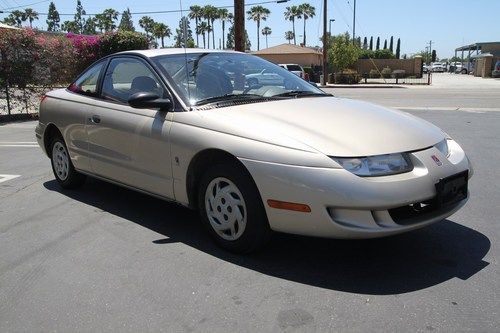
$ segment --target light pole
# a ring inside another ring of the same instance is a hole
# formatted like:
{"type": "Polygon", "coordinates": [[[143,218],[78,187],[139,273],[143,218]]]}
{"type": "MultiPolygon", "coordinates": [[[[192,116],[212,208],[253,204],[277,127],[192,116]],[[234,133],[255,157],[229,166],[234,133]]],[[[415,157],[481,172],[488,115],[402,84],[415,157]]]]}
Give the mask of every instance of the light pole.
{"type": "Polygon", "coordinates": [[[356,0],[354,0],[353,17],[353,44],[355,44],[355,32],[356,16],[356,0]]]}
{"type": "Polygon", "coordinates": [[[330,19],[329,22],[329,35],[332,36],[331,31],[331,26],[332,22],[335,22],[335,19],[330,19]]]}

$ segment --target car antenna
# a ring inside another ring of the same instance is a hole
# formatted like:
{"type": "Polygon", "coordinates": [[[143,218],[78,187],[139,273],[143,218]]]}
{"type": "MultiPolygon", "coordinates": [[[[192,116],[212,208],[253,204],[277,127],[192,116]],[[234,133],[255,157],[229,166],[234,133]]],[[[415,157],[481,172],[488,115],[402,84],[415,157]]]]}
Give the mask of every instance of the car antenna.
{"type": "MultiPolygon", "coordinates": [[[[183,34],[183,45],[185,61],[186,77],[187,89],[189,105],[190,103],[191,104],[190,92],[189,81],[189,71],[188,67],[187,50],[186,51],[187,43],[187,26],[186,21],[184,18],[183,11],[182,0],[179,0],[180,9],[182,26],[183,34]]],[[[192,106],[190,104],[189,107],[190,112],[192,110],[192,106]]]]}

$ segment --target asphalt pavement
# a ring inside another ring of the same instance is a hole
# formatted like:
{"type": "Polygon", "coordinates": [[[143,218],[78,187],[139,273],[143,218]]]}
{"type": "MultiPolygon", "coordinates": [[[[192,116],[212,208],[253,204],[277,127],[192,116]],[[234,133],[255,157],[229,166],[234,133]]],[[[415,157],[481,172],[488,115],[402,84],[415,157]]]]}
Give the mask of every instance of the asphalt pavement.
{"type": "MultiPolygon", "coordinates": [[[[457,140],[468,153],[474,165],[475,174],[470,183],[471,198],[464,208],[446,220],[417,231],[384,239],[348,241],[330,240],[276,234],[268,247],[260,253],[244,256],[232,255],[217,248],[201,230],[196,212],[154,198],[96,180],[90,179],[81,190],[62,190],[52,176],[49,160],[34,143],[34,122],[14,123],[0,126],[0,332],[37,331],[229,331],[384,331],[461,331],[498,332],[500,325],[499,212],[500,112],[433,109],[435,103],[413,105],[412,98],[402,99],[398,92],[405,89],[357,89],[354,97],[374,101],[397,102],[409,112],[435,123],[457,140]]],[[[476,98],[477,107],[488,108],[491,104],[485,104],[476,98]]],[[[344,96],[352,92],[344,90],[334,92],[344,96]]],[[[470,107],[458,101],[459,107],[470,107]]],[[[498,97],[493,104],[500,105],[498,97]]]]}

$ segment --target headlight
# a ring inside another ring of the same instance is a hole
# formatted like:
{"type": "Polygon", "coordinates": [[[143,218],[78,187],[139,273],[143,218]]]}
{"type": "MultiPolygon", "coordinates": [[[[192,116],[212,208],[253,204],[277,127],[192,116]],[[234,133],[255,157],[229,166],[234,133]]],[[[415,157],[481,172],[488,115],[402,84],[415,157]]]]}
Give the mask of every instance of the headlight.
{"type": "Polygon", "coordinates": [[[444,156],[449,157],[450,153],[447,141],[449,140],[447,139],[442,140],[442,141],[435,145],[435,149],[436,147],[444,156]]]}
{"type": "Polygon", "coordinates": [[[411,171],[414,168],[407,153],[396,153],[394,154],[389,154],[364,157],[353,157],[349,158],[339,157],[330,157],[335,161],[341,165],[345,169],[358,176],[381,176],[397,174],[411,171]]]}

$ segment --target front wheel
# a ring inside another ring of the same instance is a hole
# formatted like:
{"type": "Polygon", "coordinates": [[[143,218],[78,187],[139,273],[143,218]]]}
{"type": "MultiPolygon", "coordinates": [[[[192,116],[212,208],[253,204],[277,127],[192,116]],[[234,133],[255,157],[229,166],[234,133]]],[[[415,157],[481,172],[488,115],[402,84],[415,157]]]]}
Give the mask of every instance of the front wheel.
{"type": "Polygon", "coordinates": [[[86,178],[85,175],[79,173],[75,170],[70,158],[66,145],[63,139],[58,136],[53,139],[50,146],[51,156],[51,162],[54,175],[59,184],[64,188],[69,189],[77,188],[83,184],[86,178]]]}
{"type": "Polygon", "coordinates": [[[224,164],[214,166],[207,171],[200,182],[198,199],[201,218],[204,225],[214,240],[222,247],[230,252],[241,253],[249,253],[261,248],[269,239],[271,234],[266,215],[260,195],[253,181],[240,166],[224,164]]]}

